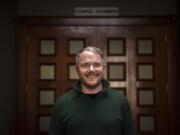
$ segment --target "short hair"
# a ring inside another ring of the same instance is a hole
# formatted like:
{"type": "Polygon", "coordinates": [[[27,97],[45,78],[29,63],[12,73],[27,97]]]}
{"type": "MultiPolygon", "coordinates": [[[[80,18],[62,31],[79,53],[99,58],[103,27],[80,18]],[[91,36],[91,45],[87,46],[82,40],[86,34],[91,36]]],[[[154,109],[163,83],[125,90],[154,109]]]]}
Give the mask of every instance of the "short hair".
{"type": "Polygon", "coordinates": [[[94,52],[92,53],[99,54],[101,56],[103,64],[105,64],[104,57],[103,53],[102,52],[99,48],[91,46],[87,46],[89,47],[86,47],[79,51],[76,55],[76,65],[78,65],[80,57],[80,54],[85,51],[94,52]]]}

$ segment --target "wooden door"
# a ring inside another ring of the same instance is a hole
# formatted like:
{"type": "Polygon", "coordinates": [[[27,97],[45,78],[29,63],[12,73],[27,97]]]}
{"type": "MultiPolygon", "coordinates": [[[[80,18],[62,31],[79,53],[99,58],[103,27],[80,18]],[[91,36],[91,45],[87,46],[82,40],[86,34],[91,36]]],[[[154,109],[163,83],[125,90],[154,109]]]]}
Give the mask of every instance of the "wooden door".
{"type": "Polygon", "coordinates": [[[76,52],[86,46],[96,46],[102,49],[106,59],[107,65],[106,72],[104,76],[110,83],[111,87],[123,93],[128,99],[130,103],[136,128],[139,135],[169,135],[169,111],[167,87],[167,45],[167,31],[166,27],[159,25],[137,25],[133,26],[123,25],[101,25],[102,24],[95,25],[95,21],[92,21],[93,25],[86,21],[82,26],[74,26],[72,22],[66,26],[29,26],[22,30],[19,42],[21,51],[20,60],[24,64],[19,67],[20,73],[21,84],[19,88],[19,118],[17,130],[18,135],[46,135],[48,132],[49,124],[51,116],[52,107],[56,99],[71,88],[78,78],[75,67],[75,56],[76,52]],[[22,94],[25,88],[25,95],[22,94]],[[24,124],[22,129],[20,125],[24,124]]]}
{"type": "Polygon", "coordinates": [[[83,48],[86,46],[95,44],[96,37],[94,27],[30,27],[28,33],[28,44],[27,42],[28,48],[27,71],[28,77],[27,75],[28,80],[27,99],[27,131],[26,135],[32,135],[47,134],[48,124],[49,124],[52,107],[56,99],[66,91],[71,88],[74,82],[77,78],[77,75],[75,65],[75,55],[78,49],[83,48]]]}
{"type": "Polygon", "coordinates": [[[97,35],[98,43],[104,51],[107,61],[107,71],[106,77],[111,83],[111,87],[122,91],[127,97],[131,105],[134,118],[136,125],[137,131],[139,135],[143,135],[147,134],[152,135],[169,135],[168,128],[168,116],[169,118],[168,109],[168,98],[166,86],[167,85],[166,62],[166,51],[165,29],[160,26],[136,26],[132,27],[126,26],[110,26],[108,27],[98,27],[98,33],[97,35]]]}

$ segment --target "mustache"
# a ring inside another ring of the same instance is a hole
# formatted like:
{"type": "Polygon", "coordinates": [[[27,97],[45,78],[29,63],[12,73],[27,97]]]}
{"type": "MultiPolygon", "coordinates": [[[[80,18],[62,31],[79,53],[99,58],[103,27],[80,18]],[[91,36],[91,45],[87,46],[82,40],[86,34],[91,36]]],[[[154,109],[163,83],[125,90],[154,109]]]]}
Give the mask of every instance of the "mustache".
{"type": "Polygon", "coordinates": [[[98,74],[97,73],[93,71],[90,71],[86,73],[85,76],[97,76],[98,74]]]}

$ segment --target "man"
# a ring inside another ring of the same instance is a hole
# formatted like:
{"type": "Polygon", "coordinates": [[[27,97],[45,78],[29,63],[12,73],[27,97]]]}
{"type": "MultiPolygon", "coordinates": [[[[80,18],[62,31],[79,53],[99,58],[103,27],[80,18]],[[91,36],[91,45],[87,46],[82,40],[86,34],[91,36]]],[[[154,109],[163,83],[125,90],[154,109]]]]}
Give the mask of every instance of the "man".
{"type": "Polygon", "coordinates": [[[56,102],[54,106],[51,123],[49,135],[135,135],[133,124],[132,117],[129,104],[125,96],[122,94],[114,90],[109,87],[109,83],[103,79],[103,74],[105,70],[105,62],[101,50],[95,47],[86,47],[76,55],[76,62],[77,70],[80,80],[75,85],[72,90],[71,90],[59,98],[56,102]]]}

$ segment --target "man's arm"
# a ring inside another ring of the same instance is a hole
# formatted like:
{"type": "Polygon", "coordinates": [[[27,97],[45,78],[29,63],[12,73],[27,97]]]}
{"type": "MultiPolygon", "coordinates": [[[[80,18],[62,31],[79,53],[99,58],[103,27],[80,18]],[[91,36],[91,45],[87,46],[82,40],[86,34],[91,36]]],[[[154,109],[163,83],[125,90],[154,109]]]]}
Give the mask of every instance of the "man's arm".
{"type": "Polygon", "coordinates": [[[125,98],[122,109],[124,110],[122,110],[123,112],[123,135],[136,135],[136,131],[134,126],[133,117],[132,119],[132,114],[129,103],[127,99],[128,98],[125,98]]]}
{"type": "Polygon", "coordinates": [[[55,107],[54,107],[51,119],[50,127],[49,131],[49,135],[63,135],[63,128],[61,120],[58,113],[58,109],[55,107]]]}

